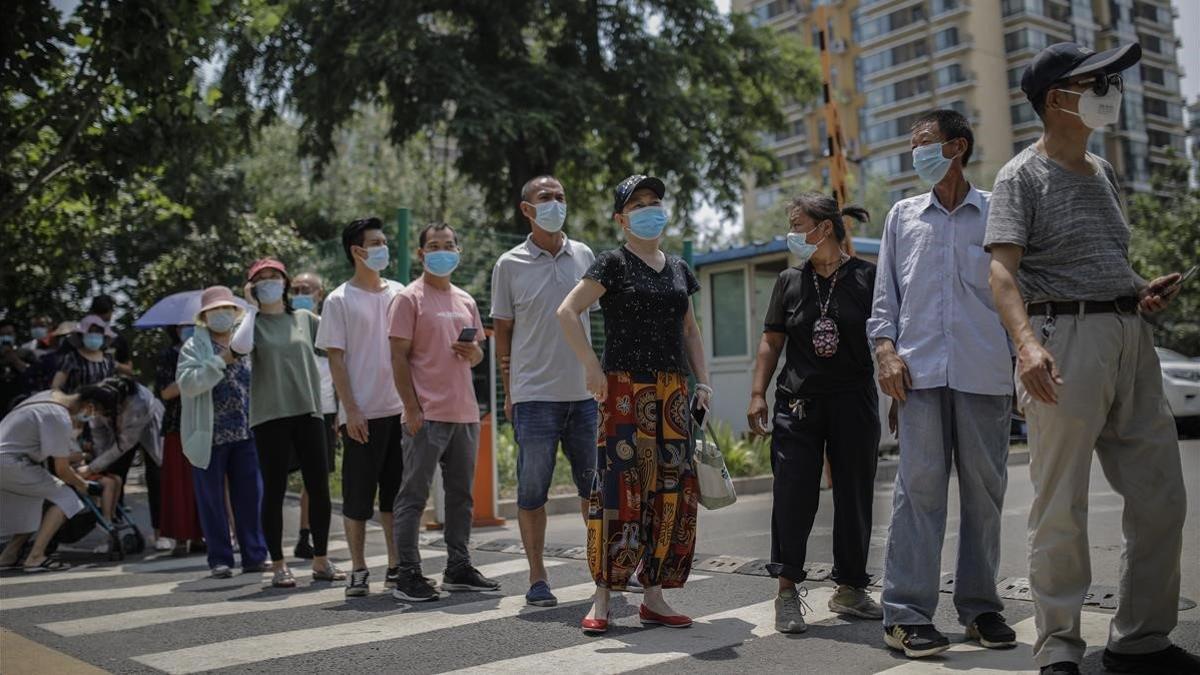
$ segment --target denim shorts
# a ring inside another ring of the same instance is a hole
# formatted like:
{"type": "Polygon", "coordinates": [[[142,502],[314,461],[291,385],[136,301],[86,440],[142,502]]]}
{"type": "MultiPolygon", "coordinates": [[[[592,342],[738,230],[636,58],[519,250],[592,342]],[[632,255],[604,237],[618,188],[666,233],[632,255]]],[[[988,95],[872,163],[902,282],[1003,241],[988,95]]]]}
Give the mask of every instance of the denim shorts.
{"type": "Polygon", "coordinates": [[[598,407],[593,399],[571,402],[549,402],[537,401],[516,403],[513,407],[513,426],[518,447],[517,468],[518,490],[517,502],[520,509],[536,510],[546,503],[554,472],[559,442],[571,466],[573,478],[580,498],[589,498],[596,469],[598,422],[598,407]]]}

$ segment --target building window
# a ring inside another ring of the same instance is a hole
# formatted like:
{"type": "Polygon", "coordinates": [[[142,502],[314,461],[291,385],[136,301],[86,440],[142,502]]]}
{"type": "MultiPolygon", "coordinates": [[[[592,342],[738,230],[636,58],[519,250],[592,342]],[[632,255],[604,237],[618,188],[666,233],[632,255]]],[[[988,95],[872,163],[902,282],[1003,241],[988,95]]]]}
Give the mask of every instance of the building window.
{"type": "Polygon", "coordinates": [[[963,71],[962,65],[956,63],[938,69],[935,73],[936,80],[938,88],[943,88],[966,81],[967,78],[963,71]]]}
{"type": "Polygon", "coordinates": [[[726,272],[715,273],[711,276],[712,282],[712,311],[713,353],[715,357],[746,356],[747,352],[745,283],[745,270],[739,269],[726,272]]]}
{"type": "Polygon", "coordinates": [[[760,4],[752,8],[749,12],[751,23],[756,26],[761,25],[785,13],[796,9],[796,0],[770,0],[770,1],[760,4]]]}
{"type": "Polygon", "coordinates": [[[925,37],[917,40],[861,58],[863,74],[868,76],[887,69],[925,57],[929,52],[929,46],[925,37]]]}
{"type": "Polygon", "coordinates": [[[1023,74],[1026,69],[1026,65],[1008,69],[1008,85],[1010,89],[1016,89],[1020,87],[1023,74]]]}
{"type": "Polygon", "coordinates": [[[1005,48],[1007,52],[1013,52],[1026,49],[1039,50],[1043,49],[1050,44],[1050,41],[1045,33],[1032,29],[1022,29],[1005,34],[1005,48]]]}
{"type": "Polygon", "coordinates": [[[801,169],[808,165],[811,161],[811,153],[807,150],[803,150],[796,152],[787,154],[779,157],[783,164],[785,173],[801,169]]]}
{"type": "Polygon", "coordinates": [[[1011,115],[1011,121],[1013,125],[1019,125],[1035,121],[1037,117],[1032,105],[1024,101],[1022,101],[1011,105],[1010,109],[1011,115]]]}
{"type": "Polygon", "coordinates": [[[926,19],[924,5],[916,5],[890,13],[878,18],[856,23],[855,30],[855,39],[860,42],[870,40],[885,34],[896,31],[926,19]]]}
{"type": "Polygon", "coordinates": [[[867,91],[866,96],[867,106],[872,108],[887,105],[925,94],[930,91],[930,75],[920,75],[884,85],[867,91]]]}
{"type": "Polygon", "coordinates": [[[906,136],[910,133],[912,126],[925,113],[925,111],[910,114],[868,126],[865,135],[867,144],[877,143],[906,136]]]}
{"type": "Polygon", "coordinates": [[[1069,5],[1063,4],[1063,0],[1002,0],[1002,15],[1007,17],[1019,14],[1032,14],[1046,17],[1058,22],[1068,22],[1071,18],[1071,9],[1069,5]]]}
{"type": "Polygon", "coordinates": [[[954,47],[959,44],[959,40],[957,27],[951,27],[935,33],[934,40],[934,46],[935,52],[943,51],[954,47]]]}
{"type": "Polygon", "coordinates": [[[1155,35],[1139,34],[1139,42],[1144,50],[1160,54],[1165,54],[1164,43],[1160,37],[1155,35]]]}
{"type": "Polygon", "coordinates": [[[1154,129],[1147,129],[1148,145],[1153,148],[1170,147],[1173,145],[1173,135],[1168,132],[1154,129]]]}
{"type": "Polygon", "coordinates": [[[960,0],[933,0],[932,7],[932,12],[934,16],[957,9],[961,6],[960,0]]]}
{"type": "Polygon", "coordinates": [[[1166,8],[1144,2],[1136,1],[1133,4],[1133,15],[1134,19],[1144,19],[1155,23],[1170,24],[1171,20],[1170,12],[1166,8]]]}
{"type": "Polygon", "coordinates": [[[757,210],[761,211],[765,211],[771,208],[778,200],[782,193],[781,188],[777,187],[756,190],[756,199],[755,199],[757,210]]]}
{"type": "Polygon", "coordinates": [[[913,168],[911,150],[896,154],[880,157],[874,157],[865,161],[864,166],[866,172],[872,175],[893,178],[900,174],[911,172],[913,168]]]}

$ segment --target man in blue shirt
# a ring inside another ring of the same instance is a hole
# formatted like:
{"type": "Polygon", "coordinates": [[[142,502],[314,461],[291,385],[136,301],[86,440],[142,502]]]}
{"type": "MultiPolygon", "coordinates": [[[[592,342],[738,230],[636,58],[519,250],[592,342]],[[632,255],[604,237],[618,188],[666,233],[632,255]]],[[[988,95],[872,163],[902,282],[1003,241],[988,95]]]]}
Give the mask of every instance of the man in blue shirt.
{"type": "Polygon", "coordinates": [[[915,659],[948,650],[950,642],[931,624],[939,593],[941,552],[947,517],[947,490],[952,465],[956,468],[962,512],[954,602],[969,637],[990,648],[1015,646],[1015,633],[1006,625],[996,587],[1002,507],[1007,480],[1008,435],[1012,387],[1010,350],[1005,331],[993,304],[988,281],[990,257],[983,247],[990,194],[975,189],[962,174],[973,150],[973,135],[966,118],[953,110],[936,110],[914,123],[911,140],[915,170],[933,190],[897,203],[885,221],[868,335],[875,342],[881,390],[898,402],[898,430],[901,450],[886,557],[883,595],[885,643],[915,659]]]}

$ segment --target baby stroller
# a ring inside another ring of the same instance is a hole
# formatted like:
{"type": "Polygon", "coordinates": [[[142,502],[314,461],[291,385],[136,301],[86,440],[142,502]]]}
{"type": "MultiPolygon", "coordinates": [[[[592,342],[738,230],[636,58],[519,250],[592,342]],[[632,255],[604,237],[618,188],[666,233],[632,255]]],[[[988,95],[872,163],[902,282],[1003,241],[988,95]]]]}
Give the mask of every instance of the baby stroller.
{"type": "Polygon", "coordinates": [[[146,543],[144,536],[133,521],[132,513],[121,501],[117,503],[112,521],[106,520],[98,506],[93,500],[80,497],[85,508],[65,523],[59,530],[47,549],[47,553],[55,551],[59,544],[68,544],[78,542],[86,536],[97,526],[104,530],[109,538],[108,561],[122,561],[127,554],[137,554],[145,551],[146,543]]]}

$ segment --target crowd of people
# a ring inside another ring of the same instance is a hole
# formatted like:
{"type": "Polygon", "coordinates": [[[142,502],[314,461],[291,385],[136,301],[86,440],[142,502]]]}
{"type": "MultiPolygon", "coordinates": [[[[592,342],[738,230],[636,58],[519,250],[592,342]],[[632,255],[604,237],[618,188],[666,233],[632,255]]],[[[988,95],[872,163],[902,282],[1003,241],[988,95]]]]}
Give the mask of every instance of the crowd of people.
{"type": "MultiPolygon", "coordinates": [[[[1028,418],[1034,501],[1029,523],[1031,588],[1036,610],[1035,658],[1044,673],[1078,673],[1081,607],[1090,581],[1086,510],[1092,449],[1124,502],[1125,565],[1103,664],[1115,672],[1198,672],[1200,660],[1170,643],[1179,591],[1185,495],[1175,428],[1165,406],[1149,325],[1139,316],[1163,310],[1178,291],[1178,274],[1144,281],[1130,267],[1123,197],[1111,165],[1086,150],[1091,130],[1116,122],[1123,85],[1120,73],[1141,57],[1136,43],[1099,54],[1066,42],[1043,50],[1025,72],[1021,86],[1045,126],[1044,136],[1005,165],[989,194],[966,180],[975,132],[960,113],[938,109],[912,126],[913,168],[931,190],[898,202],[886,216],[877,264],[848,254],[846,218],[868,221],[869,213],[818,193],[800,193],[788,206],[787,246],[797,264],[779,274],[766,311],[747,417],[753,432],[770,435],[774,490],[769,573],[777,579],[775,629],[786,634],[805,631],[805,567],[825,461],[831,469],[834,508],[832,612],[882,623],[884,644],[914,659],[944,652],[950,642],[935,626],[950,474],[957,474],[961,517],[953,604],[969,639],[996,650],[1017,644],[996,589],[1007,468],[1009,418],[1014,403],[1028,418]],[[887,423],[902,445],[886,550],[881,603],[868,594],[872,504],[880,434],[877,385],[893,401],[887,423]],[[772,410],[767,390],[777,370],[772,410]]],[[[314,274],[290,275],[283,262],[266,257],[248,267],[241,301],[225,286],[207,288],[193,322],[166,328],[171,344],[160,353],[153,397],[129,378],[129,349],[109,326],[111,300],[101,297],[77,325],[35,319],[29,344],[17,348],[11,323],[0,327],[5,384],[22,380],[31,393],[0,422],[1,492],[21,508],[4,507],[4,535],[14,535],[0,562],[34,571],[64,567],[45,552],[56,528],[80,509],[78,494],[115,504],[136,447],[159,469],[150,491],[157,535],[176,550],[205,546],[212,576],[229,577],[238,552],[243,572],[271,572],[274,587],[297,585],[283,552],[282,505],[290,471],[300,470],[304,488],[299,557],[312,559],[313,580],[346,581],[346,596],[370,594],[366,521],[379,516],[387,549],[386,585],[398,600],[437,601],[443,592],[499,589],[472,565],[469,546],[480,417],[470,370],[484,359],[485,330],[474,298],[452,282],[462,251],[457,231],[445,223],[422,228],[416,251],[424,272],[408,286],[381,276],[391,259],[382,221],[368,217],[345,226],[341,240],[354,275],[327,295],[314,274]],[[440,585],[424,575],[417,534],[437,467],[444,483],[447,560],[440,585]],[[328,477],[339,438],[349,575],[328,559],[331,506],[328,477]],[[73,450],[80,427],[90,447],[85,461],[73,450]]],[[[707,409],[714,393],[691,297],[701,287],[686,261],[662,250],[668,188],[655,176],[631,175],[614,189],[613,220],[626,236],[623,246],[599,254],[564,233],[568,198],[561,182],[544,174],[526,182],[518,203],[531,234],[497,260],[491,274],[491,317],[508,418],[516,428],[519,527],[529,565],[528,605],[557,604],[543,561],[547,497],[560,445],[577,488],[595,597],[580,626],[589,635],[609,630],[611,592],[641,591],[640,622],[683,629],[693,620],[669,605],[663,591],[685,586],[696,549],[699,489],[692,451],[694,409],[707,409]],[[589,312],[603,313],[605,349],[598,359],[589,341],[589,312]]]]}

